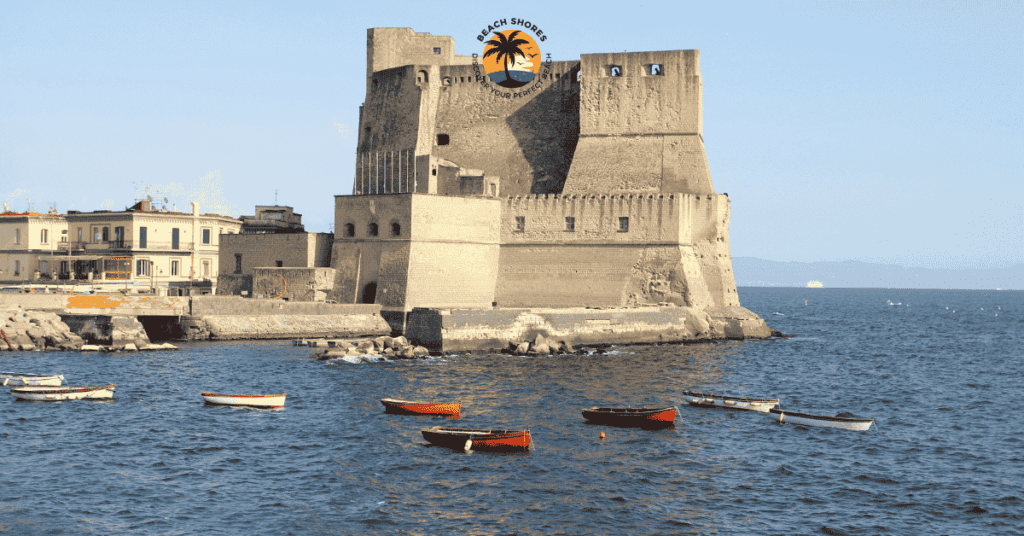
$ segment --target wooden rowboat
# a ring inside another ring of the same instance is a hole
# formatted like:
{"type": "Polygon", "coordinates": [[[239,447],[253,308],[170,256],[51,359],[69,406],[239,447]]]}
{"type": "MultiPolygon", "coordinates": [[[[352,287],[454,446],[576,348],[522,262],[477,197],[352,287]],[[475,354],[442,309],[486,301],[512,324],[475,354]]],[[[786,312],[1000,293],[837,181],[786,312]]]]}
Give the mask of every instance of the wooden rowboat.
{"type": "Polygon", "coordinates": [[[593,407],[582,411],[583,417],[593,423],[628,427],[661,428],[673,426],[678,408],[673,406],[662,408],[609,408],[593,407]]]}
{"type": "Polygon", "coordinates": [[[46,401],[56,401],[86,399],[111,399],[116,388],[115,384],[100,386],[20,386],[11,388],[11,394],[21,400],[46,401]]]}
{"type": "Polygon", "coordinates": [[[708,408],[717,407],[757,411],[765,413],[780,403],[779,399],[735,397],[730,396],[684,391],[682,394],[687,403],[692,406],[708,408]]]}
{"type": "Polygon", "coordinates": [[[838,417],[808,414],[795,412],[774,408],[770,410],[770,416],[779,423],[788,423],[812,426],[836,428],[859,431],[865,431],[869,429],[874,419],[845,417],[838,417]]]}
{"type": "Polygon", "coordinates": [[[285,401],[286,393],[269,395],[220,394],[207,392],[203,392],[201,395],[207,403],[218,405],[245,406],[265,408],[278,407],[283,407],[285,401]]]}
{"type": "Polygon", "coordinates": [[[65,378],[61,375],[50,375],[23,373],[5,372],[0,372],[0,383],[4,386],[17,386],[21,385],[32,386],[59,386],[65,378]]]}
{"type": "Polygon", "coordinates": [[[502,451],[525,451],[531,448],[532,442],[529,430],[501,430],[456,428],[436,426],[421,431],[424,438],[432,444],[457,450],[502,451]]]}
{"type": "Polygon", "coordinates": [[[445,402],[441,403],[427,402],[408,401],[385,398],[380,400],[385,408],[385,413],[395,414],[418,415],[434,415],[449,416],[458,419],[460,416],[461,402],[445,402]]]}

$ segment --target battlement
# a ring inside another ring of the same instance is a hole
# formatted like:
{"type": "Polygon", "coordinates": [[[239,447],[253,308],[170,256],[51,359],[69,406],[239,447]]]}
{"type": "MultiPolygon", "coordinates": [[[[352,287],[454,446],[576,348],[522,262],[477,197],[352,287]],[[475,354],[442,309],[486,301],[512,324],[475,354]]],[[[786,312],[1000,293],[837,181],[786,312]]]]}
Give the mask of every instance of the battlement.
{"type": "Polygon", "coordinates": [[[701,240],[722,238],[719,230],[728,226],[728,197],[724,195],[691,194],[557,195],[508,196],[502,200],[501,231],[501,243],[553,243],[666,244],[692,244],[701,240]]]}

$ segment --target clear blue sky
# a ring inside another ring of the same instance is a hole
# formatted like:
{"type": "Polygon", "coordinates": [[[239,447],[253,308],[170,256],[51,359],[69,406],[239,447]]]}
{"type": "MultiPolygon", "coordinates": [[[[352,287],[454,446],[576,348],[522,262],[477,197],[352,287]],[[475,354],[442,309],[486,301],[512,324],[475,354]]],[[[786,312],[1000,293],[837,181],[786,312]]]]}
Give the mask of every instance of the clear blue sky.
{"type": "Polygon", "coordinates": [[[0,11],[0,198],[14,209],[69,210],[123,209],[148,190],[182,207],[199,197],[205,211],[250,215],[257,204],[288,204],[304,215],[308,230],[327,232],[333,219],[333,194],[351,194],[359,107],[363,99],[367,27],[405,27],[455,38],[457,54],[477,52],[476,34],[497,18],[523,17],[534,21],[549,37],[543,49],[557,60],[575,60],[583,53],[700,48],[704,90],[704,134],[715,188],[732,198],[732,254],[784,261],[859,260],[944,268],[1004,267],[1024,261],[1024,2],[918,2],[654,3],[640,0],[605,4],[513,3],[501,8],[482,2],[362,2],[349,7],[336,2],[3,2],[0,11]]]}

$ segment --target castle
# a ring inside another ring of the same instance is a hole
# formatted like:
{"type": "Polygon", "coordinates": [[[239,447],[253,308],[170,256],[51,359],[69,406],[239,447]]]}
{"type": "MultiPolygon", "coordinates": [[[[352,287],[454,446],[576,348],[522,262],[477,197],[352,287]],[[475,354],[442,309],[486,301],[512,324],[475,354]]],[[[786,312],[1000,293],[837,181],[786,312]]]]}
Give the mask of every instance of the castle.
{"type": "Polygon", "coordinates": [[[510,96],[500,93],[471,57],[454,54],[454,39],[401,28],[368,29],[366,92],[360,115],[353,195],[335,195],[335,236],[330,257],[336,280],[328,297],[340,303],[378,303],[393,326],[415,308],[501,308],[630,306],[646,304],[672,304],[694,310],[721,311],[739,308],[729,248],[729,196],[715,193],[702,138],[702,85],[698,50],[588,54],[575,61],[545,61],[533,87],[510,96]]]}

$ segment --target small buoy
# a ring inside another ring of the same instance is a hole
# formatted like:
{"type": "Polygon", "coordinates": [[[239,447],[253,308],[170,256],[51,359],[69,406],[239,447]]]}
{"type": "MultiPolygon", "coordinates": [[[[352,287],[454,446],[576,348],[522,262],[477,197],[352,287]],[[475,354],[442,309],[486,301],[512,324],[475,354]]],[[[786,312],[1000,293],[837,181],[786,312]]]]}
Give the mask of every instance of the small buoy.
{"type": "Polygon", "coordinates": [[[606,436],[607,435],[603,432],[599,432],[601,433],[599,435],[601,439],[604,439],[606,436]]]}
{"type": "Polygon", "coordinates": [[[468,439],[467,439],[464,445],[464,451],[468,451],[471,450],[472,446],[472,440],[468,439]]]}
{"type": "Polygon", "coordinates": [[[197,471],[201,472],[204,470],[200,469],[197,471]]]}

